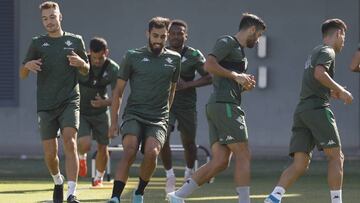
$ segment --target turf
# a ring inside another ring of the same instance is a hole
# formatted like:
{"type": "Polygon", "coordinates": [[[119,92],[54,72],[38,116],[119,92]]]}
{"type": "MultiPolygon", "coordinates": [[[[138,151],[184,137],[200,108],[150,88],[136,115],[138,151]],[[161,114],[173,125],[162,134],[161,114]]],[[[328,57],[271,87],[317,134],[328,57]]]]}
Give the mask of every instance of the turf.
{"type": "MultiPolygon", "coordinates": [[[[42,160],[36,159],[19,160],[17,159],[0,159],[0,202],[10,202],[14,203],[33,202],[50,202],[53,185],[44,164],[42,160]]],[[[311,203],[330,203],[328,187],[326,181],[326,161],[314,161],[308,173],[299,180],[287,193],[288,196],[283,199],[283,203],[298,203],[302,202],[311,203]]],[[[289,160],[254,160],[252,164],[252,182],[251,195],[252,203],[258,203],[263,202],[264,197],[271,191],[281,172],[288,164],[289,160]]],[[[215,182],[211,184],[207,184],[195,192],[186,202],[193,203],[199,202],[222,203],[236,203],[237,199],[232,178],[232,167],[231,167],[215,178],[215,182]]],[[[347,161],[345,164],[345,170],[343,194],[343,202],[352,203],[359,202],[360,196],[360,161],[347,161]]],[[[81,177],[78,188],[78,196],[81,202],[105,202],[111,194],[111,183],[106,184],[103,189],[92,189],[90,186],[90,178],[82,179],[81,177]]],[[[150,184],[147,188],[145,195],[145,203],[155,203],[166,202],[164,190],[165,179],[162,177],[164,173],[160,166],[159,166],[150,184]]],[[[124,192],[122,202],[130,202],[131,192],[137,184],[137,180],[136,176],[138,169],[138,162],[131,170],[131,177],[124,192]]],[[[176,171],[178,178],[178,186],[180,186],[182,181],[181,176],[184,172],[180,169],[176,171]]],[[[183,165],[179,161],[178,165],[183,165]]]]}

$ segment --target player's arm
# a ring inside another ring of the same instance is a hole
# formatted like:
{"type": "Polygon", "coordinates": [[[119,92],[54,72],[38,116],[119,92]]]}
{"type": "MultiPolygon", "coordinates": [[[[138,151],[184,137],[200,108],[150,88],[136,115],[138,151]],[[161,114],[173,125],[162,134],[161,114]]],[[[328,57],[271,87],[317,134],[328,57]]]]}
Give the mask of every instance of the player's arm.
{"type": "Polygon", "coordinates": [[[315,67],[314,74],[314,78],[320,82],[323,85],[328,88],[332,91],[332,94],[338,94],[339,99],[341,99],[345,104],[349,104],[352,102],[353,98],[350,92],[349,92],[343,87],[333,80],[327,72],[327,69],[322,65],[318,65],[315,67]]]}
{"type": "Polygon", "coordinates": [[[243,86],[245,90],[250,90],[255,87],[256,82],[255,81],[254,77],[251,75],[243,73],[240,74],[226,69],[219,64],[216,57],[212,55],[209,55],[204,65],[205,70],[210,73],[217,76],[222,77],[228,78],[234,80],[243,86]]]}
{"type": "Polygon", "coordinates": [[[126,81],[122,79],[118,79],[116,85],[115,89],[112,92],[111,112],[111,125],[110,125],[108,137],[111,138],[115,137],[118,131],[118,120],[119,112],[121,107],[122,99],[125,87],[126,87],[126,81]]]}
{"type": "Polygon", "coordinates": [[[37,72],[41,71],[41,64],[42,66],[41,57],[40,59],[34,60],[29,61],[24,64],[20,69],[20,70],[19,74],[21,79],[24,79],[28,77],[30,71],[34,73],[39,73],[37,72]]]}
{"type": "Polygon", "coordinates": [[[181,90],[189,88],[195,88],[204,86],[208,85],[212,83],[212,78],[210,74],[209,74],[202,76],[196,80],[190,81],[185,81],[180,78],[179,79],[177,86],[177,90],[181,90]]]}
{"type": "Polygon", "coordinates": [[[70,55],[67,56],[69,61],[70,66],[71,66],[75,67],[79,69],[80,74],[85,75],[87,75],[89,71],[90,67],[90,64],[82,58],[76,53],[72,51],[70,55]]]}
{"type": "Polygon", "coordinates": [[[360,72],[360,50],[358,50],[354,55],[351,62],[350,67],[351,71],[356,72],[360,72]]]}
{"type": "Polygon", "coordinates": [[[170,91],[169,100],[168,98],[169,107],[171,108],[175,95],[176,88],[177,84],[176,82],[172,82],[170,91]]]}

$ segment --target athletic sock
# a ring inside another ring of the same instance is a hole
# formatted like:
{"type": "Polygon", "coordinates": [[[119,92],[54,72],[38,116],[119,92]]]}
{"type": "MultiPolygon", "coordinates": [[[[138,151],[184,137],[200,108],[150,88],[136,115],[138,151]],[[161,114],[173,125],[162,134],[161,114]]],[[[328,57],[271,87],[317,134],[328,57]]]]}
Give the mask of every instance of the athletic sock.
{"type": "Polygon", "coordinates": [[[55,185],[62,185],[64,181],[63,177],[59,171],[58,174],[52,175],[51,175],[53,179],[55,185]]]}
{"type": "Polygon", "coordinates": [[[98,180],[103,180],[103,176],[105,172],[106,171],[101,172],[97,170],[96,169],[96,174],[94,179],[95,181],[98,180]]]}
{"type": "Polygon", "coordinates": [[[236,187],[236,190],[238,194],[239,198],[239,203],[250,203],[250,187],[248,186],[242,186],[240,187],[236,187]]]}
{"type": "Polygon", "coordinates": [[[271,194],[273,196],[277,199],[281,201],[282,198],[285,193],[285,189],[284,188],[280,186],[276,186],[271,194]]]}
{"type": "Polygon", "coordinates": [[[199,188],[198,184],[191,178],[189,178],[189,179],[185,181],[184,185],[178,190],[175,193],[175,195],[182,198],[186,198],[187,197],[191,194],[197,189],[199,188]]]}
{"type": "Polygon", "coordinates": [[[115,197],[119,199],[120,201],[120,197],[122,193],[125,186],[125,183],[121,181],[115,180],[113,185],[113,189],[111,198],[115,197]]]}
{"type": "Polygon", "coordinates": [[[331,203],[342,203],[342,190],[332,190],[330,191],[331,197],[331,203]]]}
{"type": "Polygon", "coordinates": [[[190,176],[194,173],[194,169],[192,168],[185,167],[184,177],[192,177],[190,176]]]}
{"type": "Polygon", "coordinates": [[[144,190],[145,188],[149,182],[150,181],[145,181],[141,178],[139,176],[139,182],[137,190],[135,191],[135,195],[144,195],[144,190]]]}
{"type": "Polygon", "coordinates": [[[77,196],[76,195],[76,189],[77,183],[73,181],[68,181],[68,185],[67,198],[71,195],[77,196]]]}
{"type": "Polygon", "coordinates": [[[175,174],[173,168],[172,168],[168,170],[165,170],[166,174],[167,179],[168,178],[171,177],[175,177],[175,174]]]}

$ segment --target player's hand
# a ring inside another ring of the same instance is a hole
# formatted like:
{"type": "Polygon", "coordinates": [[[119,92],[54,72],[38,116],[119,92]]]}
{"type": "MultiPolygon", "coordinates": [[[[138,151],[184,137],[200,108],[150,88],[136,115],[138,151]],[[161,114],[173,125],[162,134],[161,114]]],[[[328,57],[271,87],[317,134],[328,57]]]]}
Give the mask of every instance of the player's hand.
{"type": "Polygon", "coordinates": [[[345,105],[346,104],[351,104],[353,100],[353,97],[351,93],[345,89],[342,90],[344,91],[339,92],[339,99],[343,101],[345,105]]]}
{"type": "Polygon", "coordinates": [[[90,103],[93,107],[98,108],[106,106],[106,103],[105,98],[104,100],[101,96],[97,95],[96,97],[95,95],[95,99],[90,101],[90,103]]]}
{"type": "Polygon", "coordinates": [[[118,126],[119,125],[112,125],[109,127],[108,134],[108,138],[112,139],[113,138],[117,136],[118,134],[118,129],[119,131],[118,126]]]}
{"type": "Polygon", "coordinates": [[[25,63],[24,67],[30,71],[34,73],[38,73],[38,72],[42,71],[41,66],[42,65],[41,58],[40,58],[36,60],[27,61],[29,62],[25,63]]]}
{"type": "Polygon", "coordinates": [[[179,79],[176,86],[176,91],[181,90],[187,89],[188,87],[187,82],[183,80],[180,78],[179,79]]]}
{"type": "Polygon", "coordinates": [[[252,75],[243,73],[241,74],[235,73],[236,75],[235,74],[235,79],[233,79],[245,89],[243,90],[249,91],[253,89],[255,87],[256,83],[255,77],[252,75]]]}
{"type": "Polygon", "coordinates": [[[67,55],[67,57],[69,61],[70,66],[76,67],[78,68],[85,67],[86,63],[82,58],[73,51],[72,51],[70,55],[67,55]]]}

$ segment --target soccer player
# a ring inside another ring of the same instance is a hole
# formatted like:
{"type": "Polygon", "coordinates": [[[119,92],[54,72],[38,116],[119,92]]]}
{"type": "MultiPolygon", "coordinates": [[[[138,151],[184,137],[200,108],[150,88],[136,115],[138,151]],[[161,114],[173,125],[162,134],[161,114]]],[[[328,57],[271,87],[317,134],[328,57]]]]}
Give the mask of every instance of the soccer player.
{"type": "Polygon", "coordinates": [[[53,193],[53,200],[57,203],[63,201],[63,186],[64,178],[61,174],[59,168],[57,133],[60,128],[65,154],[65,165],[68,184],[67,202],[74,203],[80,202],[76,198],[76,189],[78,170],[79,165],[78,161],[76,141],[79,122],[79,105],[80,101],[78,81],[78,73],[85,75],[88,74],[89,66],[83,41],[81,36],[73,34],[63,31],[61,25],[62,17],[58,3],[48,1],[40,4],[42,22],[47,34],[38,36],[33,38],[20,72],[20,78],[26,78],[30,71],[37,75],[37,107],[38,121],[44,153],[44,158],[50,173],[52,175],[55,185],[53,193]]]}
{"type": "Polygon", "coordinates": [[[360,44],[358,45],[358,49],[355,53],[352,59],[350,67],[353,72],[360,72],[360,44]]]}
{"type": "Polygon", "coordinates": [[[176,86],[180,73],[180,55],[176,52],[167,49],[165,46],[167,39],[170,20],[162,17],[155,17],[150,20],[147,33],[148,41],[148,46],[136,49],[130,50],[126,53],[121,63],[116,87],[113,92],[113,99],[111,107],[111,125],[109,131],[109,137],[113,137],[116,133],[118,129],[118,114],[122,99],[124,89],[128,80],[130,81],[130,94],[128,98],[126,107],[122,117],[122,123],[120,128],[122,136],[123,154],[117,169],[111,199],[107,202],[114,203],[118,203],[128,178],[129,169],[135,159],[140,144],[144,156],[140,167],[139,182],[137,189],[133,192],[132,203],[142,203],[144,191],[155,169],[157,162],[157,158],[166,139],[169,115],[169,110],[174,97],[176,86]]]}
{"type": "Polygon", "coordinates": [[[344,157],[341,148],[340,139],[334,115],[330,108],[329,101],[331,97],[342,100],[346,104],[350,104],[353,98],[350,92],[333,80],[335,67],[335,55],[340,52],[344,45],[346,25],[341,19],[328,19],[322,25],[322,43],[314,48],[305,64],[305,68],[302,81],[302,86],[300,96],[300,101],[295,109],[289,153],[293,158],[293,162],[282,174],[278,183],[271,194],[265,199],[265,203],[280,203],[285,192],[308,168],[310,163],[312,151],[316,145],[318,149],[323,150],[328,160],[328,184],[330,188],[331,203],[342,203],[342,196],[341,192],[343,176],[343,165],[344,157]]]}
{"type": "Polygon", "coordinates": [[[173,192],[175,189],[176,178],[172,166],[171,150],[169,145],[170,133],[174,130],[176,120],[178,123],[178,127],[183,145],[186,164],[184,178],[185,181],[193,174],[197,151],[195,140],[197,123],[196,100],[196,90],[195,88],[207,85],[211,83],[211,76],[204,70],[203,66],[205,59],[200,51],[191,47],[185,45],[188,35],[187,33],[188,27],[187,23],[182,20],[172,20],[169,32],[169,46],[168,48],[177,52],[181,55],[181,68],[180,77],[178,82],[173,104],[170,111],[169,126],[167,139],[161,151],[161,156],[166,172],[166,193],[173,192]],[[196,72],[200,74],[200,78],[194,80],[196,72]]]}
{"type": "Polygon", "coordinates": [[[79,136],[78,141],[79,161],[80,167],[79,172],[79,176],[85,177],[87,173],[86,154],[91,148],[92,137],[97,142],[96,167],[96,174],[92,184],[94,186],[102,186],[102,181],[109,155],[108,153],[107,146],[109,144],[108,131],[110,124],[110,113],[108,108],[111,104],[111,100],[107,93],[107,85],[111,86],[112,90],[116,86],[117,76],[119,68],[118,64],[109,58],[108,59],[109,51],[106,40],[102,38],[96,37],[90,41],[90,54],[88,57],[90,61],[90,69],[88,75],[79,77],[80,89],[80,125],[78,135],[79,136]]]}
{"type": "Polygon", "coordinates": [[[168,197],[171,203],[183,203],[185,199],[198,188],[220,172],[227,168],[232,155],[234,153],[235,163],[234,179],[236,186],[236,190],[239,196],[239,203],[250,203],[250,151],[248,145],[248,136],[244,112],[240,106],[242,92],[252,90],[255,86],[255,79],[253,75],[246,74],[247,66],[247,60],[244,50],[246,48],[253,48],[265,30],[266,26],[262,19],[252,14],[244,13],[240,22],[239,31],[233,36],[225,35],[218,39],[212,51],[209,55],[204,66],[207,71],[213,74],[213,81],[214,91],[210,98],[206,108],[206,112],[209,126],[210,142],[213,156],[211,161],[199,168],[185,183],[179,190],[168,194],[168,197]]]}

